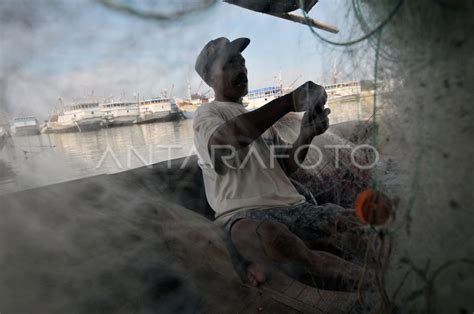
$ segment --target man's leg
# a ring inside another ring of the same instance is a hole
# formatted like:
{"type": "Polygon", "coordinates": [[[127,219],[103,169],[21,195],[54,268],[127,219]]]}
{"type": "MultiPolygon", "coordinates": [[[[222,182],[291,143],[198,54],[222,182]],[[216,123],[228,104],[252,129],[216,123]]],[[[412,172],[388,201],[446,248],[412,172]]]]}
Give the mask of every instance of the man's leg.
{"type": "Polygon", "coordinates": [[[262,221],[250,219],[241,219],[234,223],[231,230],[231,238],[235,246],[242,256],[248,260],[259,263],[264,264],[291,262],[301,266],[311,273],[321,276],[340,277],[344,279],[357,281],[362,277],[363,269],[358,266],[329,253],[321,251],[312,251],[296,235],[289,231],[286,225],[277,222],[269,221],[262,221]]]}
{"type": "Polygon", "coordinates": [[[324,204],[317,209],[309,207],[304,207],[293,215],[302,217],[295,222],[291,222],[293,227],[292,231],[311,249],[317,250],[328,251],[340,257],[356,257],[363,256],[366,249],[368,237],[363,225],[356,216],[354,210],[349,210],[333,204],[324,204]]]}

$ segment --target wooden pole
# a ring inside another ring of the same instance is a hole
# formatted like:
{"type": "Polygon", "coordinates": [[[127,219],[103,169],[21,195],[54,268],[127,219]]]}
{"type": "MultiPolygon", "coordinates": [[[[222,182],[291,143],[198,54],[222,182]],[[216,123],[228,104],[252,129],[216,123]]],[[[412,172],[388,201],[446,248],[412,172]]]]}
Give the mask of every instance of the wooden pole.
{"type": "Polygon", "coordinates": [[[257,11],[243,5],[239,3],[235,3],[232,1],[228,1],[224,0],[224,2],[241,7],[248,10],[269,15],[305,25],[309,25],[313,27],[333,33],[338,33],[339,29],[336,27],[316,20],[309,17],[306,18],[302,16],[291,13],[276,13],[257,11]]]}
{"type": "Polygon", "coordinates": [[[306,18],[292,13],[264,13],[270,15],[298,23],[308,25],[308,24],[313,27],[333,33],[337,33],[340,31],[337,27],[327,24],[321,22],[316,20],[309,17],[306,18]]]}

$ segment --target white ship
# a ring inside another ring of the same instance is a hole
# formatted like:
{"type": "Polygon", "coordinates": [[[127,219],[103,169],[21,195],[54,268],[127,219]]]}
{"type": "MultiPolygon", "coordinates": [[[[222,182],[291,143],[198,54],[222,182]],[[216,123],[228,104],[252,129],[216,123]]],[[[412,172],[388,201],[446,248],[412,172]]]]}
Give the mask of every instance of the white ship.
{"type": "MultiPolygon", "coordinates": [[[[243,98],[243,105],[250,111],[261,107],[271,101],[291,91],[291,88],[286,89],[281,86],[275,86],[252,90],[243,98]]],[[[328,96],[328,103],[350,101],[356,100],[361,92],[360,81],[349,81],[346,82],[324,85],[324,87],[328,96]]]]}
{"type": "Polygon", "coordinates": [[[328,97],[328,103],[348,100],[352,100],[357,97],[361,94],[361,86],[359,81],[347,81],[349,82],[336,83],[324,86],[328,97]]]}
{"type": "Polygon", "coordinates": [[[40,130],[38,121],[35,117],[29,116],[25,116],[27,117],[19,117],[14,119],[13,122],[13,126],[12,130],[14,135],[17,136],[35,135],[40,133],[40,130]]]}
{"type": "Polygon", "coordinates": [[[98,102],[90,102],[86,103],[80,103],[69,106],[64,106],[63,110],[56,110],[51,113],[47,122],[44,131],[46,133],[82,132],[87,131],[97,130],[101,128],[102,118],[103,120],[101,109],[98,102]]]}
{"type": "Polygon", "coordinates": [[[284,95],[285,92],[281,86],[277,87],[273,86],[274,87],[268,87],[249,91],[247,95],[243,97],[242,102],[248,111],[251,111],[261,107],[271,101],[284,95]]]}
{"type": "Polygon", "coordinates": [[[139,109],[139,115],[137,119],[136,123],[145,123],[163,121],[169,121],[179,119],[179,111],[177,107],[174,99],[166,97],[159,97],[143,101],[139,101],[138,105],[139,109]]]}
{"type": "Polygon", "coordinates": [[[181,107],[181,111],[185,119],[194,119],[195,115],[196,115],[196,111],[198,107],[197,105],[190,104],[186,104],[181,107]]]}
{"type": "Polygon", "coordinates": [[[196,94],[191,94],[190,98],[186,101],[183,100],[179,102],[178,106],[185,119],[193,119],[195,116],[197,108],[201,105],[209,102],[209,99],[205,96],[200,94],[194,93],[196,94]]]}
{"type": "Polygon", "coordinates": [[[108,127],[128,125],[132,124],[136,122],[139,116],[139,107],[137,102],[109,102],[101,105],[101,109],[103,117],[103,126],[108,127]]]}

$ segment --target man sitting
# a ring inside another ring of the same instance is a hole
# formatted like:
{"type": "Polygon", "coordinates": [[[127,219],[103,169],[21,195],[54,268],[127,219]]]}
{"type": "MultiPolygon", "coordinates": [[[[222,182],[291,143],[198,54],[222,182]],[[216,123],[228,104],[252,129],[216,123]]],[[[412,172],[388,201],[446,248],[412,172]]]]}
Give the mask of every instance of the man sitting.
{"type": "Polygon", "coordinates": [[[195,68],[200,77],[215,91],[215,101],[199,106],[194,121],[194,141],[200,158],[199,163],[202,169],[207,199],[215,212],[216,221],[225,231],[238,251],[249,263],[247,270],[248,280],[255,285],[264,282],[266,265],[285,264],[294,264],[313,274],[324,277],[336,277],[357,282],[362,276],[362,268],[335,255],[319,250],[312,250],[307,246],[331,236],[331,233],[348,231],[356,225],[353,214],[334,204],[317,205],[307,201],[295,188],[286,175],[298,169],[305,158],[312,139],[326,131],[329,124],[328,116],[330,109],[324,107],[327,97],[323,87],[309,81],[292,92],[274,100],[252,112],[247,112],[242,103],[242,97],[248,93],[248,82],[245,61],[241,53],[250,43],[249,38],[240,38],[233,41],[220,37],[207,43],[197,58],[195,68]],[[280,138],[272,125],[291,111],[306,111],[303,117],[299,136],[293,144],[289,145],[280,138]]]}

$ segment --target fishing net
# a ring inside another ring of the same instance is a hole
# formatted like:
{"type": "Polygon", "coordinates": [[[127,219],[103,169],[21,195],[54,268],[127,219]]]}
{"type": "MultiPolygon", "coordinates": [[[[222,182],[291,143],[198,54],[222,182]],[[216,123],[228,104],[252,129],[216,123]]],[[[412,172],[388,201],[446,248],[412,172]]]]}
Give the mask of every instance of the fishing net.
{"type": "Polygon", "coordinates": [[[209,9],[213,5],[218,2],[215,0],[183,0],[172,2],[165,2],[145,0],[135,0],[131,1],[127,0],[98,0],[98,2],[111,9],[127,14],[134,15],[141,18],[153,19],[159,21],[167,21],[182,17],[191,14],[195,14],[201,11],[209,9]]]}
{"type": "MultiPolygon", "coordinates": [[[[251,78],[267,85],[288,84],[301,74],[318,82],[361,80],[362,94],[354,103],[330,103],[333,124],[326,133],[316,138],[304,164],[308,167],[291,175],[297,190],[319,204],[332,203],[352,211],[359,193],[370,188],[388,195],[394,205],[389,222],[382,226],[362,225],[355,241],[335,236],[327,250],[356,263],[376,277],[371,285],[320,278],[300,268],[289,277],[277,272],[269,283],[258,288],[249,287],[239,279],[239,263],[221,231],[210,222],[214,214],[205,200],[201,174],[194,158],[181,160],[170,167],[151,165],[169,158],[163,154],[149,161],[148,166],[105,176],[102,172],[118,172],[117,168],[95,169],[102,156],[89,157],[85,152],[98,143],[112,144],[122,165],[126,159],[123,143],[139,143],[144,147],[160,145],[152,135],[162,130],[141,126],[139,134],[105,131],[103,136],[74,134],[38,142],[27,139],[7,143],[0,159],[0,182],[18,193],[3,195],[0,222],[0,266],[0,312],[66,312],[163,313],[284,312],[469,313],[474,307],[472,296],[473,287],[472,194],[473,117],[471,84],[473,77],[472,5],[466,1],[443,0],[435,1],[319,1],[310,12],[295,10],[307,23],[297,24],[211,0],[150,1],[142,0],[98,0],[75,4],[55,1],[8,1],[0,3],[2,54],[0,84],[1,116],[31,112],[38,116],[52,109],[59,93],[76,102],[87,93],[89,98],[105,98],[114,93],[140,98],[135,89],[153,90],[155,94],[187,94],[189,84],[205,90],[185,60],[194,60],[203,44],[216,36],[241,37],[251,30],[245,22],[251,21],[253,30],[270,25],[275,29],[254,33],[253,43],[266,42],[246,60],[251,78]],[[339,26],[340,34],[331,34],[306,25],[311,18],[339,26]],[[292,60],[281,60],[286,77],[276,84],[279,68],[269,56],[281,54],[292,60]],[[280,41],[287,31],[299,39],[293,48],[280,41]],[[94,175],[99,176],[26,191],[22,190],[94,175]],[[85,163],[73,171],[69,163],[85,163]],[[247,21],[243,14],[259,17],[247,21]],[[171,81],[188,83],[173,86],[171,81]]],[[[297,138],[301,117],[288,114],[275,125],[281,137],[290,143],[297,138]]],[[[181,122],[162,132],[176,144],[192,146],[192,126],[181,122]]],[[[184,148],[172,157],[184,157],[194,152],[184,148]]],[[[145,147],[130,158],[147,156],[145,147]]],[[[291,1],[291,5],[301,5],[303,1],[291,1]]]]}

